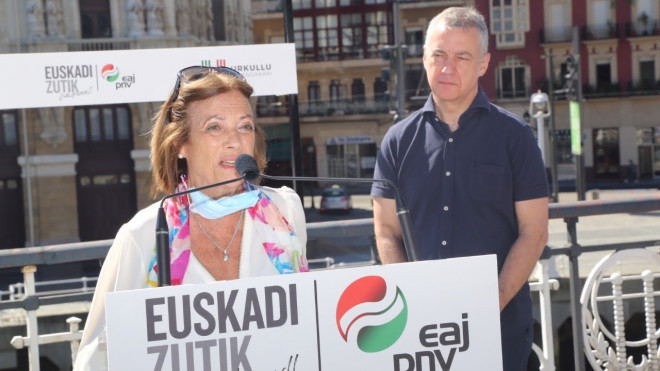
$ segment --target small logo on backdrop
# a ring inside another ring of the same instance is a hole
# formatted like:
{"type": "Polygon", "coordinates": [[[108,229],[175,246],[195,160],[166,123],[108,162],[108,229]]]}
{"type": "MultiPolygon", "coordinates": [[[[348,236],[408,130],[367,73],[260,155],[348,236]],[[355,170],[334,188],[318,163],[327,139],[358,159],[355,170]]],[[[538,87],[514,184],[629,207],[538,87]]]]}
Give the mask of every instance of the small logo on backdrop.
{"type": "Polygon", "coordinates": [[[338,301],[336,311],[336,321],[339,332],[345,342],[349,342],[349,334],[351,339],[355,338],[359,349],[367,353],[373,353],[382,351],[393,345],[401,336],[407,323],[408,311],[406,300],[399,286],[388,286],[385,280],[379,276],[366,276],[356,280],[347,287],[341,295],[338,301]]]}
{"type": "MultiPolygon", "coordinates": [[[[227,59],[215,59],[215,63],[214,61],[216,67],[224,67],[227,65],[226,60],[227,59]]],[[[213,65],[213,61],[211,59],[207,59],[205,60],[201,60],[200,63],[201,66],[210,67],[214,66],[213,65]]]]}
{"type": "Polygon", "coordinates": [[[114,83],[116,90],[128,88],[131,88],[136,81],[135,74],[129,75],[123,74],[125,75],[120,76],[120,72],[118,67],[113,64],[107,64],[102,67],[101,72],[101,77],[105,80],[110,83],[114,83]]]}
{"type": "Polygon", "coordinates": [[[101,75],[103,79],[109,82],[115,82],[119,77],[119,69],[115,66],[112,64],[107,64],[101,68],[101,75]]]}

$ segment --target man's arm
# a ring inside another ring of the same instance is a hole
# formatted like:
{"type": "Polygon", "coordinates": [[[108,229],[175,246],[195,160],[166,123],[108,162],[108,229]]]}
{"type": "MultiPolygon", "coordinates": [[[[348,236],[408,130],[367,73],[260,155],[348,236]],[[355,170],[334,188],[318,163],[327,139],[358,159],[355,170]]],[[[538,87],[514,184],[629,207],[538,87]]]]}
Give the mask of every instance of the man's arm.
{"type": "Polygon", "coordinates": [[[519,236],[513,245],[507,256],[499,276],[499,298],[501,311],[518,292],[523,285],[528,279],[548,240],[548,197],[515,202],[515,210],[518,220],[519,236]]]}
{"type": "Polygon", "coordinates": [[[396,207],[395,200],[381,197],[373,197],[374,205],[373,209],[374,215],[374,228],[378,252],[382,264],[394,263],[407,261],[406,255],[402,240],[402,236],[396,212],[396,207]]]}

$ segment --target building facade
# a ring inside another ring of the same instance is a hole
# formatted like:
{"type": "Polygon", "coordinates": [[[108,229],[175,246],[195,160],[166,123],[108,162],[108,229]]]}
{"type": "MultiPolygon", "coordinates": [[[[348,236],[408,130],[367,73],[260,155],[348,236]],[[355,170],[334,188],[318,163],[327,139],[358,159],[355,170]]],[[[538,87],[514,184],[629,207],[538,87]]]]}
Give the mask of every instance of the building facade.
{"type": "MultiPolygon", "coordinates": [[[[294,38],[298,55],[298,77],[303,153],[309,154],[304,167],[304,175],[343,176],[369,176],[373,170],[373,157],[384,134],[397,118],[419,108],[430,91],[421,64],[422,48],[427,24],[431,17],[446,7],[458,5],[473,5],[485,15],[490,32],[491,65],[480,83],[493,102],[526,119],[536,131],[536,120],[530,119],[529,106],[531,94],[539,90],[551,94],[554,101],[554,110],[545,123],[545,159],[557,162],[557,179],[574,180],[577,170],[572,150],[568,100],[564,90],[569,69],[567,60],[571,55],[579,60],[583,96],[580,139],[587,182],[660,178],[660,123],[657,119],[660,65],[658,43],[660,39],[659,4],[653,0],[626,2],[607,0],[495,0],[451,1],[333,0],[327,1],[293,0],[294,38]],[[402,60],[397,59],[396,50],[401,50],[402,60]],[[401,82],[403,90],[396,90],[401,82]]],[[[255,43],[284,42],[280,1],[253,1],[255,43]]],[[[287,136],[288,112],[264,108],[272,118],[264,119],[264,123],[282,128],[280,135],[287,136]]],[[[262,101],[263,107],[286,103],[273,97],[262,101]]]]}
{"type": "MultiPolygon", "coordinates": [[[[491,33],[491,59],[489,71],[481,80],[488,95],[498,104],[524,117],[529,108],[529,96],[540,89],[548,94],[551,78],[554,82],[553,93],[566,87],[566,75],[570,72],[569,57],[577,58],[580,71],[580,86],[584,99],[582,103],[581,138],[587,181],[612,180],[625,180],[629,177],[651,180],[660,178],[660,126],[658,105],[660,89],[660,4],[654,0],[619,1],[603,0],[546,0],[542,1],[516,0],[477,0],[475,5],[486,15],[491,33]]],[[[547,159],[554,138],[554,159],[558,164],[558,179],[572,179],[575,175],[574,158],[571,153],[569,107],[566,94],[559,92],[556,96],[555,110],[545,126],[551,129],[546,138],[547,159]]]]}

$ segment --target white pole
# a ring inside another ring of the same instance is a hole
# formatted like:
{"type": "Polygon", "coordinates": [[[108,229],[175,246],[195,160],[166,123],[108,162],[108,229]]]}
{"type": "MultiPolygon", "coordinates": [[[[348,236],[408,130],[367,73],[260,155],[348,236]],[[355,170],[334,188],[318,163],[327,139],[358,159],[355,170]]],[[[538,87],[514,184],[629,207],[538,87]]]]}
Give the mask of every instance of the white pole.
{"type": "MultiPolygon", "coordinates": [[[[36,309],[26,308],[27,314],[27,333],[29,341],[28,351],[29,365],[29,371],[40,371],[39,340],[36,309]]],[[[29,266],[22,267],[22,272],[24,275],[25,293],[26,297],[35,297],[36,293],[34,273],[36,270],[36,266],[33,265],[29,266]]]]}
{"type": "Polygon", "coordinates": [[[547,371],[554,371],[555,369],[553,332],[552,321],[551,307],[549,265],[549,260],[543,259],[538,261],[541,265],[541,275],[542,285],[539,292],[540,298],[539,302],[542,332],[542,339],[543,353],[547,367],[547,371]]]}
{"type": "Polygon", "coordinates": [[[540,149],[542,157],[543,163],[546,164],[545,155],[545,136],[544,119],[543,115],[539,113],[539,114],[536,115],[537,123],[537,137],[538,145],[540,149]]]}

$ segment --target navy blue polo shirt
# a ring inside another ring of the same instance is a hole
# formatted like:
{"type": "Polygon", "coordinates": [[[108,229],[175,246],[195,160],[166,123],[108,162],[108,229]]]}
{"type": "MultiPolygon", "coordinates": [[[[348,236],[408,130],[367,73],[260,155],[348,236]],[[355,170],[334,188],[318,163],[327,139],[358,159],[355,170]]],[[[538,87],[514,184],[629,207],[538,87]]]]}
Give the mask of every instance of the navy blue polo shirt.
{"type": "MultiPolygon", "coordinates": [[[[423,107],[389,129],[385,136],[378,154],[374,177],[388,179],[396,184],[410,213],[420,259],[428,260],[489,254],[496,254],[499,272],[511,247],[518,236],[518,225],[514,207],[514,202],[549,196],[545,167],[535,138],[530,127],[517,116],[489,102],[481,87],[479,92],[470,106],[459,118],[458,129],[453,132],[436,114],[431,95],[423,107]]],[[[532,323],[532,314],[529,288],[526,284],[504,310],[501,317],[503,333],[521,329],[532,323]]],[[[370,195],[394,199],[394,191],[386,185],[375,183],[370,195]]]]}

